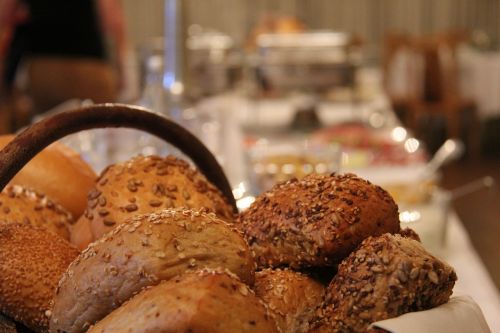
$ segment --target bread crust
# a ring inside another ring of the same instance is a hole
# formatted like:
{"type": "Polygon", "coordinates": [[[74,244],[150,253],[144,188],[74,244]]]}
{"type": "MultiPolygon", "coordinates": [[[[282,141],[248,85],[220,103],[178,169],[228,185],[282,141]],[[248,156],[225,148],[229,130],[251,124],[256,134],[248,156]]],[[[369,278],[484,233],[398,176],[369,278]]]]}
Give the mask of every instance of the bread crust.
{"type": "Polygon", "coordinates": [[[94,239],[98,238],[132,216],[151,212],[165,208],[184,207],[196,209],[205,208],[215,213],[221,218],[230,221],[233,217],[232,208],[227,202],[221,192],[200,173],[183,160],[170,156],[163,158],[156,156],[137,156],[125,162],[112,165],[102,172],[95,186],[88,194],[88,204],[85,212],[81,219],[89,221],[94,239]]]}
{"type": "Polygon", "coordinates": [[[88,331],[88,333],[122,332],[137,333],[165,333],[169,332],[218,333],[231,333],[236,332],[249,333],[253,332],[258,333],[264,332],[269,333],[278,332],[276,325],[265,304],[255,296],[250,288],[233,275],[223,272],[205,270],[197,272],[188,273],[143,291],[106,317],[88,331]]]}
{"type": "Polygon", "coordinates": [[[426,251],[420,243],[412,239],[396,235],[385,234],[378,237],[369,237],[362,243],[360,247],[341,263],[337,274],[328,287],[326,293],[325,302],[319,314],[319,328],[312,332],[361,332],[367,329],[370,324],[374,322],[399,316],[408,312],[424,310],[435,307],[447,302],[450,296],[457,277],[453,269],[445,263],[434,257],[426,251]]]}
{"type": "MultiPolygon", "coordinates": [[[[96,175],[92,169],[81,157],[77,152],[62,144],[57,142],[52,144],[43,150],[35,157],[25,165],[9,183],[23,186],[27,188],[31,188],[46,195],[69,211],[77,219],[84,211],[86,207],[86,195],[95,183],[96,175]]],[[[14,138],[14,135],[2,135],[0,138],[0,148],[2,148],[14,138]]]]}
{"type": "Polygon", "coordinates": [[[254,291],[269,307],[275,315],[276,323],[282,332],[297,333],[308,332],[309,327],[309,323],[313,318],[315,309],[319,306],[323,298],[324,286],[310,277],[302,273],[286,269],[266,269],[256,273],[255,280],[254,291]]]}
{"type": "Polygon", "coordinates": [[[210,213],[180,209],[167,209],[154,213],[136,216],[120,225],[111,232],[89,246],[71,265],[59,283],[51,320],[51,330],[55,332],[83,332],[91,325],[101,319],[144,287],[157,284],[161,281],[170,279],[186,271],[207,267],[228,269],[239,277],[246,283],[253,284],[255,265],[252,255],[241,234],[229,224],[210,213]]]}
{"type": "Polygon", "coordinates": [[[17,185],[8,185],[0,194],[0,224],[25,224],[37,227],[43,228],[68,240],[70,236],[69,230],[74,220],[71,214],[62,207],[54,202],[45,195],[30,189],[17,185]]]}
{"type": "Polygon", "coordinates": [[[300,180],[294,179],[277,185],[267,192],[259,196],[249,209],[239,215],[238,223],[256,256],[257,263],[260,268],[286,266],[296,268],[333,266],[337,264],[361,243],[364,238],[371,235],[379,235],[387,232],[394,233],[400,230],[398,208],[390,195],[383,189],[352,174],[340,175],[321,175],[311,174],[300,180]]]}
{"type": "Polygon", "coordinates": [[[69,243],[60,237],[43,229],[21,224],[6,224],[0,226],[0,312],[36,331],[44,332],[48,330],[48,324],[49,304],[52,299],[59,280],[71,262],[78,254],[78,250],[69,243]]]}

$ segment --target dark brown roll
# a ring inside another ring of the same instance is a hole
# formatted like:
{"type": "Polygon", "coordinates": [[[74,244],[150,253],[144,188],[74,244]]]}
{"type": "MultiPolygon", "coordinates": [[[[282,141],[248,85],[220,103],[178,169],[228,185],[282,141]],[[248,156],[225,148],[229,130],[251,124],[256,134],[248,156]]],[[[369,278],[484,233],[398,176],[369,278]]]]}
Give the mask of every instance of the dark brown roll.
{"type": "Polygon", "coordinates": [[[94,238],[98,238],[130,217],[139,214],[149,213],[163,208],[184,207],[195,209],[206,208],[221,218],[230,221],[233,217],[232,207],[227,202],[221,192],[200,173],[183,160],[170,156],[163,158],[155,156],[138,156],[126,162],[112,165],[102,172],[94,188],[88,193],[88,207],[81,219],[89,221],[94,238]]]}
{"type": "Polygon", "coordinates": [[[10,224],[0,225],[0,312],[36,331],[44,332],[48,330],[49,303],[52,299],[58,282],[70,263],[78,254],[77,249],[60,237],[43,229],[32,227],[28,225],[10,224]]]}
{"type": "Polygon", "coordinates": [[[167,209],[154,213],[136,216],[121,224],[112,231],[89,246],[71,265],[60,282],[54,302],[51,321],[51,331],[66,333],[84,332],[88,327],[101,319],[146,286],[155,285],[164,280],[168,280],[186,271],[204,268],[219,268],[226,269],[237,275],[243,282],[253,285],[255,265],[251,252],[241,234],[230,224],[218,218],[212,213],[207,214],[202,212],[183,209],[167,209]]]}
{"type": "Polygon", "coordinates": [[[234,275],[223,272],[205,270],[192,273],[188,273],[145,290],[131,299],[91,328],[87,333],[97,333],[126,332],[131,333],[164,332],[221,333],[231,333],[235,332],[248,333],[268,333],[279,332],[264,303],[244,284],[234,275]]]}
{"type": "Polygon", "coordinates": [[[313,318],[315,309],[319,306],[323,299],[324,288],[323,285],[306,275],[301,273],[286,269],[266,269],[256,273],[255,280],[254,291],[268,306],[275,315],[276,323],[282,332],[299,333],[308,332],[309,327],[309,323],[313,318]]]}
{"type": "Polygon", "coordinates": [[[369,235],[380,235],[387,232],[394,233],[400,230],[398,208],[391,196],[383,189],[351,174],[341,175],[319,175],[311,174],[300,180],[295,179],[276,185],[269,191],[259,196],[249,209],[239,215],[239,224],[251,248],[255,253],[258,266],[263,267],[289,266],[294,268],[331,266],[337,264],[359,245],[369,235]]]}
{"type": "Polygon", "coordinates": [[[61,206],[55,203],[44,195],[29,189],[16,185],[8,185],[0,194],[0,224],[25,224],[37,227],[43,228],[58,235],[67,240],[70,238],[69,229],[74,221],[70,213],[61,206]]]}
{"type": "Polygon", "coordinates": [[[371,323],[399,316],[408,312],[424,310],[435,307],[447,302],[451,294],[456,278],[456,274],[450,266],[429,254],[420,243],[414,240],[396,235],[385,234],[378,237],[369,237],[362,243],[360,247],[341,263],[337,274],[328,287],[326,293],[325,302],[319,314],[320,319],[314,332],[361,332],[367,329],[371,323]]]}

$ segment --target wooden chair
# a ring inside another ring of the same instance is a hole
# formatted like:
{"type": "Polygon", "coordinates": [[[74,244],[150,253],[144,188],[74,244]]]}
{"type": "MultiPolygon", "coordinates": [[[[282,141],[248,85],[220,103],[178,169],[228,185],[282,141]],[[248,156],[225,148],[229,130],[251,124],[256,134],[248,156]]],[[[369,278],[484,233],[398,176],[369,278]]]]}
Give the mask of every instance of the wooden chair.
{"type": "MultiPolygon", "coordinates": [[[[388,94],[395,108],[403,106],[407,111],[403,123],[411,129],[417,136],[421,137],[424,131],[421,125],[422,120],[426,118],[439,117],[444,118],[447,137],[461,138],[463,126],[462,119],[465,111],[470,110],[473,116],[466,143],[471,150],[475,150],[478,144],[477,135],[478,128],[475,113],[476,107],[474,101],[462,96],[459,85],[460,75],[457,53],[457,48],[464,40],[464,33],[446,33],[442,34],[412,38],[408,37],[396,39],[392,38],[392,45],[386,45],[386,50],[406,48],[412,55],[412,61],[417,62],[410,69],[411,74],[407,76],[409,90],[404,99],[398,96],[394,97],[388,94]]],[[[388,56],[386,61],[394,61],[394,56],[388,56]]],[[[391,64],[383,64],[385,68],[391,64]]]]}
{"type": "Polygon", "coordinates": [[[417,42],[417,47],[422,57],[424,65],[423,76],[423,89],[421,97],[415,100],[415,104],[411,110],[411,117],[410,126],[417,130],[419,129],[419,121],[424,116],[441,116],[445,118],[447,134],[450,137],[460,137],[461,133],[461,117],[464,110],[471,109],[475,109],[475,104],[472,100],[463,97],[460,91],[459,84],[460,77],[459,72],[459,66],[456,52],[460,41],[453,35],[442,35],[440,36],[432,36],[420,38],[417,42]]]}

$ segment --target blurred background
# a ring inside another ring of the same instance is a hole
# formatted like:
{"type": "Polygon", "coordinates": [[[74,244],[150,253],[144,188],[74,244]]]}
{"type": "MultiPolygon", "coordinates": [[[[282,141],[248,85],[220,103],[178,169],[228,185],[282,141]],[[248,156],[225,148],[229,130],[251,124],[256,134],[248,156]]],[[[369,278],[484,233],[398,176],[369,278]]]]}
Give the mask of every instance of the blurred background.
{"type": "MultiPolygon", "coordinates": [[[[231,182],[241,210],[248,206],[256,195],[279,181],[309,173],[355,172],[387,188],[399,202],[401,221],[418,230],[427,248],[449,260],[463,276],[463,288],[468,294],[478,285],[486,286],[474,296],[485,312],[493,330],[500,327],[498,316],[500,277],[500,197],[495,185],[500,178],[500,0],[215,0],[95,0],[56,1],[49,6],[40,1],[0,0],[0,70],[3,79],[0,88],[0,133],[11,133],[46,115],[93,102],[120,102],[140,105],[177,120],[198,135],[219,159],[231,182]]],[[[104,130],[78,134],[65,142],[81,152],[96,169],[134,154],[180,153],[147,135],[130,130],[104,130]]]]}

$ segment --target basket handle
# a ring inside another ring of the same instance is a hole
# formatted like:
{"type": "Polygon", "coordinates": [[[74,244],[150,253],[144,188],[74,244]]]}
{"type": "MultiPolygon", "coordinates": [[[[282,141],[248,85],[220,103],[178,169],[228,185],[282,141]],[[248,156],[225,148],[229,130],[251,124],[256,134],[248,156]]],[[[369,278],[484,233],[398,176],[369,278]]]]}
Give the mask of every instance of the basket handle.
{"type": "Polygon", "coordinates": [[[119,104],[106,103],[88,106],[65,112],[46,118],[32,125],[19,134],[6,146],[0,152],[0,192],[17,172],[37,154],[50,144],[68,135],[84,130],[109,127],[122,127],[138,129],[154,135],[173,145],[190,158],[198,168],[223,194],[232,206],[235,213],[237,209],[230,185],[221,167],[214,156],[199,139],[182,126],[166,118],[141,107],[119,104]]]}

